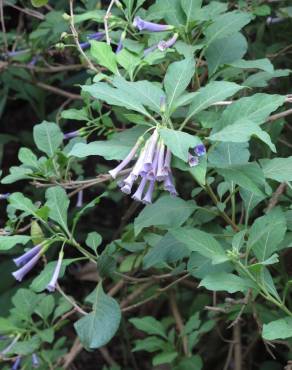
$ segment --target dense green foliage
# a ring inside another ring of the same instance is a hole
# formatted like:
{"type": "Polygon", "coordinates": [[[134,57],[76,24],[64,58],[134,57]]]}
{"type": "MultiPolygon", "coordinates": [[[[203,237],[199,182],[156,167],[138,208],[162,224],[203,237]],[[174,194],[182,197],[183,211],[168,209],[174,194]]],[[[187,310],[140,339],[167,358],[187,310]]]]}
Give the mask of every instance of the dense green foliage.
{"type": "Polygon", "coordinates": [[[292,307],[291,285],[292,207],[291,102],[291,29],[292,9],[288,1],[116,0],[110,1],[0,0],[0,72],[0,113],[1,117],[0,152],[1,169],[0,290],[0,369],[86,369],[119,370],[167,369],[178,370],[223,369],[257,369],[264,370],[291,369],[292,307]]]}

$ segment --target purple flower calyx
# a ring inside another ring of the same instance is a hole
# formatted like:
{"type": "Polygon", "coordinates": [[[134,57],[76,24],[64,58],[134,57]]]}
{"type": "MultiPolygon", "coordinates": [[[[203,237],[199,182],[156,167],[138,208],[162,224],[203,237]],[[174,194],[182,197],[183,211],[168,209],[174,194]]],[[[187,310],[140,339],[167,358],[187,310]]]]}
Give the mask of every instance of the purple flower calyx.
{"type": "Polygon", "coordinates": [[[62,265],[64,254],[63,250],[61,250],[59,254],[58,260],[52,277],[49,283],[46,288],[49,292],[53,292],[55,291],[59,276],[62,265]]]}
{"type": "MultiPolygon", "coordinates": [[[[178,195],[177,194],[172,178],[171,165],[171,153],[169,149],[167,149],[156,128],[150,137],[141,149],[135,164],[132,169],[129,175],[119,182],[119,185],[123,193],[130,195],[137,181],[139,184],[132,197],[134,200],[149,204],[151,203],[156,183],[162,182],[164,185],[164,189],[174,196],[178,195]]],[[[115,179],[119,172],[126,167],[129,162],[133,159],[137,152],[137,142],[136,144],[127,157],[114,169],[109,172],[115,179]]]]}
{"type": "Polygon", "coordinates": [[[139,31],[143,31],[144,30],[152,32],[159,32],[168,31],[174,29],[174,26],[170,25],[164,25],[151,22],[143,20],[143,19],[138,16],[137,15],[134,19],[133,24],[134,27],[138,28],[139,31]]]}

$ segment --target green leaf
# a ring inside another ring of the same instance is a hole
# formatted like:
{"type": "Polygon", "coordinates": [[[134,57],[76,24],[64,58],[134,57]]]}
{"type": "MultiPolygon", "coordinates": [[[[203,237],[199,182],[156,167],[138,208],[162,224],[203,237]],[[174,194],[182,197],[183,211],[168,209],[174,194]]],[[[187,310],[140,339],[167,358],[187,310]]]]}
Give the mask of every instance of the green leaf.
{"type": "Polygon", "coordinates": [[[146,81],[130,82],[121,77],[116,77],[113,81],[113,85],[121,91],[122,91],[126,94],[130,94],[133,95],[133,99],[137,99],[143,105],[158,113],[160,112],[160,99],[164,96],[164,92],[160,87],[153,83],[146,81]]]}
{"type": "Polygon", "coordinates": [[[202,143],[199,137],[180,131],[175,130],[166,128],[161,128],[159,132],[164,141],[164,142],[174,155],[179,158],[185,162],[188,162],[188,158],[189,148],[193,148],[197,145],[202,144],[202,143]]]}
{"type": "Polygon", "coordinates": [[[131,78],[132,79],[133,79],[133,75],[136,67],[140,65],[141,61],[141,59],[136,55],[130,52],[125,48],[123,48],[116,56],[118,64],[122,66],[129,74],[131,78]]]}
{"type": "Polygon", "coordinates": [[[248,143],[238,143],[222,142],[210,149],[208,155],[208,163],[217,168],[227,168],[231,166],[238,165],[246,164],[249,160],[250,154],[248,148],[248,143]]]}
{"type": "Polygon", "coordinates": [[[158,226],[164,229],[175,227],[182,225],[196,209],[196,204],[192,201],[185,201],[179,198],[175,198],[167,195],[161,197],[154,203],[146,206],[139,215],[139,216],[135,218],[134,224],[135,234],[138,235],[145,227],[154,226],[158,226]]]}
{"type": "Polygon", "coordinates": [[[203,366],[203,363],[201,357],[198,355],[187,358],[185,358],[180,361],[179,365],[174,367],[173,370],[202,370],[203,366]]]}
{"type": "Polygon", "coordinates": [[[118,330],[121,318],[121,313],[119,305],[115,300],[104,293],[101,281],[97,286],[95,301],[93,307],[93,311],[79,320],[74,325],[75,329],[81,341],[86,348],[93,349],[99,348],[108,343],[118,330]]]}
{"type": "Polygon", "coordinates": [[[125,158],[137,141],[140,136],[143,135],[146,129],[145,127],[133,127],[135,128],[128,129],[121,133],[117,133],[112,136],[112,138],[106,141],[95,141],[88,144],[80,143],[75,144],[69,154],[70,156],[74,156],[79,158],[83,158],[92,155],[98,155],[103,157],[108,160],[121,160],[125,158]]]}
{"type": "Polygon", "coordinates": [[[195,251],[204,256],[212,260],[214,264],[220,263],[224,262],[228,260],[224,250],[219,243],[214,237],[207,233],[198,229],[182,228],[171,230],[171,234],[179,241],[186,245],[190,251],[195,251]]]}
{"type": "Polygon", "coordinates": [[[165,345],[165,340],[163,340],[159,338],[154,336],[151,336],[144,339],[135,341],[135,347],[133,348],[133,352],[140,351],[146,351],[151,353],[160,350],[158,349],[163,349],[165,345]]]}
{"type": "Polygon", "coordinates": [[[69,205],[69,200],[65,190],[61,187],[57,186],[58,187],[53,187],[49,188],[46,192],[46,197],[47,201],[46,204],[49,209],[49,216],[52,220],[56,222],[68,233],[69,233],[67,222],[67,213],[69,205]]]}
{"type": "Polygon", "coordinates": [[[273,73],[274,69],[273,65],[270,61],[269,59],[265,58],[261,59],[251,60],[243,60],[245,59],[238,60],[230,64],[232,67],[244,69],[260,69],[267,72],[272,73],[273,73]]]}
{"type": "Polygon", "coordinates": [[[48,157],[53,157],[59,147],[63,141],[63,134],[60,129],[59,126],[51,122],[43,121],[42,123],[34,126],[33,130],[33,134],[34,140],[38,149],[48,155],[48,157]]]}
{"type": "Polygon", "coordinates": [[[184,14],[182,9],[181,7],[180,0],[157,0],[154,5],[151,6],[148,11],[148,15],[147,18],[151,20],[156,19],[165,19],[166,22],[172,25],[177,26],[185,24],[184,14]]]}
{"type": "Polygon", "coordinates": [[[116,55],[112,50],[111,46],[109,45],[105,42],[101,42],[93,40],[91,40],[90,43],[91,45],[90,52],[93,58],[97,63],[111,71],[111,72],[115,74],[119,74],[118,67],[117,69],[116,55]]]}
{"type": "Polygon", "coordinates": [[[268,81],[269,81],[274,78],[276,78],[288,76],[291,72],[291,70],[287,69],[278,69],[271,73],[272,72],[259,72],[251,75],[242,83],[246,86],[249,87],[267,87],[268,85],[268,81]]]}
{"type": "Polygon", "coordinates": [[[243,188],[250,191],[256,195],[261,196],[265,196],[264,189],[263,190],[265,181],[263,172],[261,170],[259,165],[255,162],[246,164],[233,166],[226,168],[218,169],[218,173],[224,177],[226,181],[234,182],[243,188]]]}
{"type": "Polygon", "coordinates": [[[178,357],[178,353],[176,352],[163,352],[161,353],[160,353],[155,356],[154,357],[152,361],[153,366],[158,366],[164,364],[172,364],[176,357],[178,357]]]}
{"type": "Polygon", "coordinates": [[[195,62],[193,58],[189,58],[184,60],[170,64],[167,70],[164,80],[164,85],[167,96],[167,99],[169,110],[172,111],[172,108],[175,106],[177,98],[183,93],[189,84],[195,72],[195,62]]]}
{"type": "Polygon", "coordinates": [[[192,21],[195,21],[196,19],[195,14],[196,16],[197,11],[201,8],[202,4],[202,0],[181,0],[181,6],[185,13],[187,18],[187,24],[192,21]]]}
{"type": "Polygon", "coordinates": [[[130,322],[138,329],[150,335],[157,335],[162,337],[167,340],[167,336],[164,328],[162,324],[152,316],[146,316],[142,318],[133,318],[129,319],[129,323],[130,322]]]}
{"type": "Polygon", "coordinates": [[[82,86],[82,90],[89,93],[92,96],[97,99],[105,101],[109,104],[124,107],[130,110],[138,111],[140,113],[148,117],[150,116],[141,103],[139,96],[135,97],[129,92],[112,87],[107,84],[108,83],[101,82],[88,86],[82,86]]]}
{"type": "Polygon", "coordinates": [[[225,38],[237,32],[243,28],[247,24],[251,21],[251,14],[235,11],[231,11],[233,12],[228,12],[217,17],[214,22],[205,29],[204,33],[206,37],[206,42],[209,44],[215,40],[225,38]]]}
{"type": "Polygon", "coordinates": [[[18,192],[17,193],[13,193],[9,198],[9,202],[15,209],[20,210],[32,215],[36,216],[37,208],[32,202],[30,199],[25,197],[22,193],[18,192]]]}
{"type": "Polygon", "coordinates": [[[267,215],[257,218],[250,229],[248,242],[247,246],[248,250],[252,250],[256,256],[259,261],[264,261],[272,255],[276,251],[279,244],[284,238],[287,229],[286,220],[284,213],[278,208],[271,210],[267,215]]]}
{"type": "Polygon", "coordinates": [[[29,166],[33,168],[38,168],[38,161],[36,156],[30,149],[26,148],[21,148],[18,154],[18,158],[24,165],[29,166]]]}
{"type": "Polygon", "coordinates": [[[187,119],[189,119],[196,114],[203,110],[207,108],[211,105],[217,102],[225,99],[231,96],[244,87],[242,87],[232,82],[218,81],[214,81],[209,83],[206,87],[201,88],[194,96],[192,100],[191,106],[190,106],[187,119]]]}
{"type": "Polygon", "coordinates": [[[30,239],[31,239],[30,236],[22,235],[4,236],[1,235],[0,238],[0,249],[1,251],[8,250],[12,248],[16,245],[19,244],[23,245],[27,244],[30,239]]]}
{"type": "Polygon", "coordinates": [[[292,156],[285,158],[264,159],[260,161],[264,174],[265,177],[271,179],[275,180],[279,182],[292,181],[292,156]]]}
{"type": "Polygon", "coordinates": [[[176,262],[183,259],[184,257],[188,257],[190,253],[189,249],[182,243],[178,241],[169,233],[162,237],[158,243],[152,248],[148,252],[145,256],[143,260],[143,264],[145,269],[147,269],[160,263],[171,263],[176,262]]]}
{"type": "Polygon", "coordinates": [[[201,281],[199,286],[202,286],[209,290],[216,291],[226,291],[230,293],[234,293],[239,291],[243,292],[247,290],[249,287],[248,283],[245,280],[238,276],[234,274],[222,272],[218,273],[207,276],[201,281]]]}
{"type": "Polygon", "coordinates": [[[25,356],[37,351],[39,349],[41,342],[40,338],[37,336],[35,335],[29,339],[25,340],[24,340],[21,342],[17,342],[13,347],[13,352],[21,356],[25,356]]]}
{"type": "Polygon", "coordinates": [[[13,166],[9,168],[10,174],[4,177],[1,181],[2,184],[10,184],[20,180],[29,179],[30,179],[30,176],[29,175],[33,173],[32,169],[28,168],[21,167],[15,166],[13,166]]]}
{"type": "Polygon", "coordinates": [[[31,3],[33,6],[39,8],[37,7],[41,7],[47,4],[48,2],[48,0],[31,0],[31,3]]]}
{"type": "Polygon", "coordinates": [[[247,42],[244,36],[240,33],[236,33],[226,38],[216,40],[210,44],[206,50],[206,58],[208,65],[208,70],[210,75],[212,75],[216,72],[220,65],[229,64],[236,61],[244,56],[247,50],[247,42]]]}
{"type": "Polygon", "coordinates": [[[14,323],[10,322],[9,319],[8,319],[1,317],[0,318],[0,333],[3,334],[9,334],[13,332],[19,332],[20,329],[17,328],[14,323]]]}
{"type": "Polygon", "coordinates": [[[87,235],[86,244],[89,247],[96,253],[97,253],[97,249],[100,244],[101,244],[102,240],[102,238],[100,234],[96,232],[92,232],[87,235]]]}
{"type": "Polygon", "coordinates": [[[240,143],[249,141],[252,136],[255,136],[268,145],[270,149],[274,152],[276,152],[276,147],[272,142],[270,137],[268,133],[264,131],[258,126],[253,122],[244,118],[235,122],[235,123],[225,127],[221,130],[209,136],[209,139],[212,141],[229,142],[240,143]]]}
{"type": "Polygon", "coordinates": [[[55,304],[54,296],[52,295],[48,295],[42,298],[35,309],[35,311],[39,316],[45,320],[48,318],[53,311],[55,304]]]}
{"type": "Polygon", "coordinates": [[[282,339],[286,339],[292,337],[292,317],[286,317],[271,322],[263,325],[263,330],[262,335],[264,339],[269,340],[282,339]]]}
{"type": "Polygon", "coordinates": [[[61,112],[61,116],[63,119],[74,120],[82,121],[86,121],[89,119],[88,114],[86,108],[78,109],[71,108],[71,109],[64,110],[61,112]]]}
{"type": "Polygon", "coordinates": [[[26,318],[30,316],[35,310],[37,304],[40,300],[40,296],[39,296],[33,292],[28,289],[19,289],[13,297],[12,300],[13,303],[17,312],[17,314],[21,314],[21,317],[25,317],[26,318]]]}

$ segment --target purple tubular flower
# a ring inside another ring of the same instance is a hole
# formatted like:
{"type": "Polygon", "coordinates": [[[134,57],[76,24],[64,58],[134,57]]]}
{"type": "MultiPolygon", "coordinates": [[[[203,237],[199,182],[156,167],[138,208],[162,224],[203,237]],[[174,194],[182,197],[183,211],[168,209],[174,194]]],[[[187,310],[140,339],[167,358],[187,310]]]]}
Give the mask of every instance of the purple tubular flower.
{"type": "Polygon", "coordinates": [[[90,47],[90,43],[88,42],[84,42],[79,44],[82,50],[85,50],[89,48],[90,47]]]}
{"type": "Polygon", "coordinates": [[[102,39],[105,35],[105,33],[103,32],[97,32],[95,33],[89,34],[87,37],[87,39],[91,40],[94,39],[92,40],[97,40],[97,41],[102,39]]]}
{"type": "Polygon", "coordinates": [[[69,132],[64,134],[63,137],[65,139],[69,139],[73,138],[78,137],[80,133],[79,134],[79,130],[77,130],[75,131],[69,132]]]}
{"type": "Polygon", "coordinates": [[[39,368],[40,362],[38,357],[37,354],[33,353],[32,356],[32,367],[35,368],[39,368]]]}
{"type": "Polygon", "coordinates": [[[206,153],[206,147],[202,144],[198,144],[200,145],[197,145],[194,149],[195,154],[200,157],[200,156],[204,156],[206,153]]]}
{"type": "Polygon", "coordinates": [[[23,266],[24,265],[40,252],[42,246],[38,245],[36,246],[25,253],[19,257],[14,259],[13,260],[17,267],[23,266]]]}
{"type": "Polygon", "coordinates": [[[170,25],[163,25],[151,22],[146,21],[141,18],[138,16],[137,15],[134,19],[133,26],[139,29],[139,31],[146,30],[146,31],[155,32],[160,32],[165,31],[172,30],[174,27],[170,25]]]}
{"type": "Polygon", "coordinates": [[[175,186],[173,182],[172,175],[170,174],[165,178],[164,183],[164,189],[169,192],[172,196],[177,196],[177,192],[175,188],[175,186]]]}
{"type": "Polygon", "coordinates": [[[141,201],[142,199],[142,197],[144,190],[145,187],[147,182],[147,178],[145,177],[143,177],[136,191],[132,197],[133,199],[137,201],[141,201]]]}
{"type": "Polygon", "coordinates": [[[156,177],[157,181],[162,181],[164,180],[166,175],[164,169],[164,161],[165,145],[162,143],[160,143],[160,147],[159,150],[157,168],[156,177]]]}
{"type": "Polygon", "coordinates": [[[8,198],[10,195],[10,193],[3,193],[5,194],[0,194],[0,200],[4,200],[8,198]]]}
{"type": "Polygon", "coordinates": [[[77,208],[81,208],[83,205],[83,190],[81,190],[78,192],[76,206],[77,208]]]}
{"type": "Polygon", "coordinates": [[[18,356],[13,365],[11,368],[11,370],[18,370],[20,366],[21,362],[21,358],[22,357],[18,356]]]}
{"type": "Polygon", "coordinates": [[[49,283],[46,288],[49,292],[54,292],[56,288],[56,286],[60,272],[62,266],[62,262],[64,254],[63,251],[60,251],[58,260],[52,277],[50,282],[49,283]]]}
{"type": "Polygon", "coordinates": [[[166,176],[171,170],[170,166],[171,160],[171,151],[168,149],[167,149],[164,161],[163,171],[166,176]]]}
{"type": "Polygon", "coordinates": [[[155,180],[151,180],[150,182],[149,180],[149,185],[146,193],[142,201],[145,204],[151,204],[152,202],[152,196],[155,184],[155,180]]]}
{"type": "Polygon", "coordinates": [[[194,167],[198,165],[199,163],[199,158],[196,156],[192,156],[194,155],[189,154],[188,162],[190,166],[190,167],[194,167]]]}
{"type": "Polygon", "coordinates": [[[158,133],[159,132],[155,129],[150,139],[149,144],[147,147],[144,160],[143,167],[143,171],[147,172],[145,174],[152,169],[153,163],[153,158],[155,153],[157,141],[159,136],[158,133]]]}
{"type": "Polygon", "coordinates": [[[137,151],[143,140],[142,138],[139,138],[135,145],[130,152],[126,157],[117,167],[112,170],[109,171],[110,175],[115,179],[121,170],[123,170],[130,162],[135,156],[137,151]]]}
{"type": "Polygon", "coordinates": [[[158,43],[157,48],[161,51],[163,51],[173,46],[177,40],[178,36],[178,34],[177,33],[173,35],[173,37],[166,41],[163,40],[158,43]]]}
{"type": "Polygon", "coordinates": [[[41,56],[37,55],[35,56],[34,56],[28,64],[30,66],[35,66],[35,64],[39,61],[40,57],[41,56]]]}
{"type": "Polygon", "coordinates": [[[42,254],[42,252],[41,250],[32,258],[22,267],[16,271],[12,273],[12,274],[17,281],[18,279],[19,283],[31,269],[36,265],[42,254]]]}
{"type": "Polygon", "coordinates": [[[123,180],[123,186],[121,187],[121,191],[124,193],[129,195],[131,193],[132,187],[136,179],[136,176],[131,173],[130,174],[127,178],[123,180]]]}
{"type": "Polygon", "coordinates": [[[156,176],[157,172],[158,163],[160,147],[159,145],[158,148],[156,148],[152,165],[152,169],[148,172],[147,177],[148,180],[152,181],[156,180],[156,176]]]}

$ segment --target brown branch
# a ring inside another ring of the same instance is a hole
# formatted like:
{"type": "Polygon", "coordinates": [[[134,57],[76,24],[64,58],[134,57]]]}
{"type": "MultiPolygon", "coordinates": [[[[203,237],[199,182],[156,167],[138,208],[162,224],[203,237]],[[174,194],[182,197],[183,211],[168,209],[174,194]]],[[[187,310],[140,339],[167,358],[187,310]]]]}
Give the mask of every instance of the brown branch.
{"type": "Polygon", "coordinates": [[[272,210],[277,204],[281,196],[285,191],[287,186],[285,183],[281,183],[273,194],[270,200],[266,209],[266,212],[268,212],[272,210]]]}
{"type": "Polygon", "coordinates": [[[242,370],[242,355],[241,336],[241,325],[239,321],[233,328],[233,332],[234,350],[234,370],[242,370]]]}
{"type": "Polygon", "coordinates": [[[6,29],[4,17],[4,13],[3,6],[4,8],[3,0],[0,0],[0,19],[1,23],[2,35],[5,51],[7,54],[8,50],[8,44],[6,32],[6,29]]]}
{"type": "MultiPolygon", "coordinates": [[[[6,2],[5,5],[8,6],[9,6],[19,11],[28,15],[36,18],[40,20],[44,20],[45,18],[45,16],[41,13],[35,10],[26,8],[22,8],[14,4],[8,3],[10,2],[6,2]]],[[[2,1],[4,0],[0,0],[2,1]]]]}
{"type": "Polygon", "coordinates": [[[36,82],[35,85],[45,90],[64,97],[74,100],[83,100],[83,98],[79,95],[72,93],[66,91],[56,87],[40,82],[36,82]]]}
{"type": "Polygon", "coordinates": [[[272,122],[279,119],[287,116],[292,114],[292,108],[290,109],[289,109],[285,111],[269,116],[266,122],[272,122]]]}
{"type": "Polygon", "coordinates": [[[63,65],[55,66],[50,66],[46,68],[44,67],[40,67],[31,65],[27,65],[23,64],[14,63],[10,65],[13,67],[22,68],[24,68],[35,72],[46,73],[52,73],[68,71],[73,71],[81,69],[85,67],[81,64],[70,65],[66,65],[62,66],[63,65]]]}

